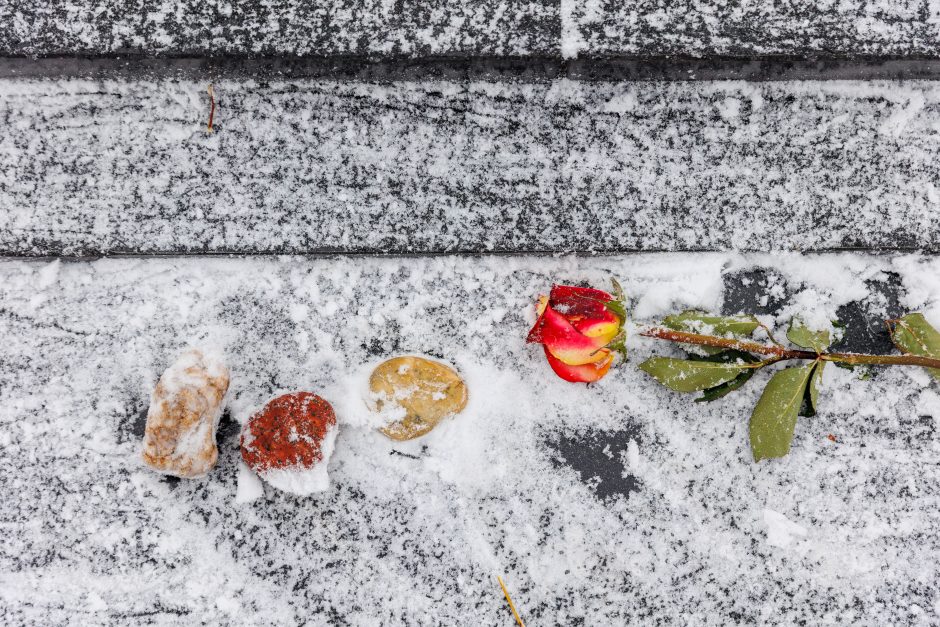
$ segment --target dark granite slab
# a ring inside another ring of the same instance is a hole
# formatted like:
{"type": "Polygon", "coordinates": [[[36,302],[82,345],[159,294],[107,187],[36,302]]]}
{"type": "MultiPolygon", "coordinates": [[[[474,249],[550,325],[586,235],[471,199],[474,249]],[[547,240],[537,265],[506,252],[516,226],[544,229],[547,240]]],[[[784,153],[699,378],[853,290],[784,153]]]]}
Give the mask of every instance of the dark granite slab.
{"type": "Polygon", "coordinates": [[[0,9],[0,56],[40,56],[59,55],[254,56],[363,55],[387,57],[518,55],[646,57],[790,55],[803,56],[938,56],[937,6],[929,0],[875,3],[864,0],[824,3],[805,0],[790,3],[640,0],[579,3],[563,0],[472,0],[465,2],[422,1],[306,2],[299,0],[197,2],[190,0],[170,4],[161,0],[121,0],[104,4],[87,0],[73,2],[1,0],[0,9]]]}
{"type": "Polygon", "coordinates": [[[940,250],[939,190],[940,94],[934,82],[594,82],[563,79],[501,82],[466,80],[386,81],[323,79],[268,81],[246,78],[216,82],[215,132],[205,132],[210,108],[205,81],[157,79],[113,81],[6,79],[0,85],[0,253],[10,255],[95,255],[117,253],[395,253],[678,250],[806,250],[851,247],[940,250]]]}
{"type": "Polygon", "coordinates": [[[783,54],[810,56],[892,55],[937,57],[940,52],[940,7],[930,0],[824,2],[805,0],[782,2],[735,0],[628,0],[598,0],[594,2],[561,2],[562,51],[565,56],[686,55],[706,57],[716,55],[745,56],[783,54]]]}
{"type": "Polygon", "coordinates": [[[380,0],[312,2],[300,0],[198,2],[191,0],[171,3],[160,0],[122,0],[106,3],[82,0],[76,2],[0,0],[0,39],[0,56],[101,55],[143,54],[152,56],[367,55],[385,57],[551,54],[558,50],[558,2],[535,0],[471,0],[456,3],[439,0],[384,2],[380,0]]]}

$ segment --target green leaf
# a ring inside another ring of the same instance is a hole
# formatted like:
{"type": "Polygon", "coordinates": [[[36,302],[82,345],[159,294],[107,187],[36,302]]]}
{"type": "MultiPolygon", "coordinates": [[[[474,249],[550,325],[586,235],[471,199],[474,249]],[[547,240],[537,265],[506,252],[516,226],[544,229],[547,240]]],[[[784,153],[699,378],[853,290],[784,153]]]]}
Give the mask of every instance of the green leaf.
{"type": "Polygon", "coordinates": [[[611,278],[612,285],[613,289],[614,300],[621,302],[625,300],[624,292],[622,287],[616,278],[611,278]]]}
{"type": "Polygon", "coordinates": [[[712,356],[720,354],[726,351],[727,349],[719,347],[715,347],[699,345],[686,345],[684,344],[679,347],[688,355],[690,359],[707,359],[712,356]]]}
{"type": "MultiPolygon", "coordinates": [[[[754,374],[757,368],[746,368],[735,378],[722,384],[704,390],[702,396],[696,399],[696,402],[709,402],[721,398],[743,386],[754,374]]],[[[728,349],[707,357],[697,356],[689,356],[693,360],[710,361],[724,363],[734,363],[742,361],[746,363],[756,363],[760,360],[749,353],[732,349],[728,349]]]]}
{"type": "Polygon", "coordinates": [[[750,443],[755,462],[763,459],[783,457],[789,452],[798,415],[806,393],[806,389],[816,366],[815,362],[806,366],[786,368],[775,373],[768,383],[753,411],[750,422],[750,443]]]}
{"type": "Polygon", "coordinates": [[[717,363],[725,363],[736,364],[742,361],[746,363],[756,363],[760,360],[749,353],[735,349],[717,348],[716,351],[707,355],[698,355],[690,354],[689,359],[693,361],[705,361],[717,363]]]}
{"type": "Polygon", "coordinates": [[[694,400],[697,402],[710,402],[721,398],[742,387],[753,375],[756,369],[752,368],[746,369],[733,379],[720,385],[704,390],[702,396],[694,400]]]}
{"type": "Polygon", "coordinates": [[[607,344],[606,348],[607,348],[620,354],[623,361],[627,361],[628,357],[626,344],[627,336],[626,329],[622,328],[618,334],[607,344]]]}
{"type": "Polygon", "coordinates": [[[691,310],[687,310],[682,313],[666,317],[663,322],[664,326],[676,330],[688,332],[722,335],[730,334],[747,336],[754,332],[759,326],[759,321],[752,315],[726,317],[709,315],[703,312],[691,310]]]}
{"type": "Polygon", "coordinates": [[[622,302],[614,300],[615,301],[609,301],[604,304],[606,308],[620,319],[622,325],[627,319],[627,315],[626,308],[622,302]]]}
{"type": "Polygon", "coordinates": [[[831,342],[830,333],[828,330],[820,331],[813,331],[807,328],[799,318],[793,318],[787,333],[787,338],[794,344],[803,348],[811,349],[818,353],[825,351],[829,346],[831,342]]]}
{"type": "Polygon", "coordinates": [[[701,360],[689,360],[661,357],[653,357],[640,364],[639,368],[652,376],[663,385],[675,391],[684,392],[690,392],[699,391],[714,387],[736,378],[745,368],[738,365],[701,360]]]}
{"type": "Polygon", "coordinates": [[[823,369],[826,362],[819,361],[815,367],[812,376],[804,394],[804,398],[799,415],[805,417],[812,417],[816,415],[818,406],[818,387],[821,381],[823,369]]]}
{"type": "MultiPolygon", "coordinates": [[[[905,353],[925,357],[940,358],[940,334],[926,320],[922,313],[909,314],[894,322],[891,326],[891,334],[893,342],[905,353]]],[[[928,372],[936,379],[940,379],[940,369],[927,368],[928,372]]]]}

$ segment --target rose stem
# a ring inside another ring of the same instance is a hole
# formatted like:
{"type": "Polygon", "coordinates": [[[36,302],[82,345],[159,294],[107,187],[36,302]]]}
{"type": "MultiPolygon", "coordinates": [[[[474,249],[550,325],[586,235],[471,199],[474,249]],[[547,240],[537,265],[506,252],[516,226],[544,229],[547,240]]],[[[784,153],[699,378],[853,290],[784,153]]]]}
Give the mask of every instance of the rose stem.
{"type": "Polygon", "coordinates": [[[940,359],[910,355],[881,355],[846,353],[831,353],[825,352],[818,354],[812,351],[787,349],[781,346],[771,346],[760,343],[679,331],[656,327],[651,327],[638,332],[641,336],[667,340],[674,342],[738,350],[745,352],[774,356],[780,360],[799,359],[830,361],[856,365],[909,365],[940,369],[940,359]]]}

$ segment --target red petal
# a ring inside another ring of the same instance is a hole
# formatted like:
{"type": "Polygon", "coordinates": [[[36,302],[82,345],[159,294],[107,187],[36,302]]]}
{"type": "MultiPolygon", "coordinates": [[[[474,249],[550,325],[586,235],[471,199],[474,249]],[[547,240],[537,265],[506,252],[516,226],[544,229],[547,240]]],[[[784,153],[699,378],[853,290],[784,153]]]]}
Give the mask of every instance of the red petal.
{"type": "Polygon", "coordinates": [[[550,296],[550,305],[568,318],[577,316],[594,319],[605,319],[608,312],[605,303],[612,301],[613,297],[605,292],[590,288],[583,288],[568,286],[555,286],[552,289],[550,296]]]}
{"type": "Polygon", "coordinates": [[[538,317],[538,319],[530,330],[527,337],[527,343],[542,343],[542,338],[541,330],[544,323],[544,312],[548,307],[549,298],[543,295],[541,295],[536,305],[536,310],[538,317]]]}
{"type": "Polygon", "coordinates": [[[605,349],[608,354],[606,358],[599,362],[575,366],[569,365],[557,359],[550,353],[546,346],[545,351],[546,357],[553,371],[561,378],[570,382],[578,382],[589,383],[597,381],[604,377],[608,372],[615,356],[605,349]]]}
{"type": "Polygon", "coordinates": [[[553,285],[550,296],[551,300],[568,298],[569,297],[575,297],[586,298],[603,301],[609,301],[613,300],[613,296],[603,291],[591,288],[586,288],[574,286],[557,285],[553,285]]]}
{"type": "Polygon", "coordinates": [[[548,306],[543,315],[543,323],[539,330],[542,342],[554,357],[570,365],[578,365],[600,361],[605,357],[599,353],[599,349],[603,348],[607,342],[603,337],[591,338],[579,332],[559,313],[548,306]]]}
{"type": "Polygon", "coordinates": [[[542,343],[543,340],[542,335],[542,328],[544,324],[544,315],[537,320],[535,324],[530,330],[527,336],[526,343],[542,343]]]}
{"type": "Polygon", "coordinates": [[[570,320],[571,324],[579,332],[590,338],[596,343],[605,346],[621,331],[621,321],[617,315],[607,309],[605,318],[597,319],[593,319],[585,318],[570,320]]]}

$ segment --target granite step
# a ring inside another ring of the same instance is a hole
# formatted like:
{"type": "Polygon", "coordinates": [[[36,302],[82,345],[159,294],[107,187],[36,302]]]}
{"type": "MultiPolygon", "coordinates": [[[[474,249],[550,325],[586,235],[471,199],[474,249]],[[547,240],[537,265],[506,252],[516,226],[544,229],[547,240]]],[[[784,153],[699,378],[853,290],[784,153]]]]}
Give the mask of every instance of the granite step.
{"type": "Polygon", "coordinates": [[[863,0],[822,3],[805,0],[785,3],[707,0],[640,0],[582,3],[569,0],[472,0],[458,3],[430,0],[407,2],[333,0],[321,4],[292,0],[198,2],[194,0],[170,3],[159,0],[118,0],[107,4],[86,0],[63,3],[52,0],[0,0],[0,56],[108,55],[183,56],[344,56],[402,57],[498,55],[585,57],[610,56],[753,56],[757,55],[919,57],[937,57],[940,49],[940,6],[930,0],[873,3],[863,0]]]}
{"type": "Polygon", "coordinates": [[[940,137],[940,90],[934,81],[621,82],[566,79],[508,80],[229,79],[214,83],[218,106],[211,135],[206,129],[210,108],[206,81],[157,76],[147,80],[3,79],[0,87],[0,253],[7,255],[67,255],[213,253],[358,253],[619,252],[643,250],[809,250],[852,248],[940,250],[938,141],[940,137]]]}

